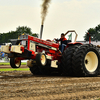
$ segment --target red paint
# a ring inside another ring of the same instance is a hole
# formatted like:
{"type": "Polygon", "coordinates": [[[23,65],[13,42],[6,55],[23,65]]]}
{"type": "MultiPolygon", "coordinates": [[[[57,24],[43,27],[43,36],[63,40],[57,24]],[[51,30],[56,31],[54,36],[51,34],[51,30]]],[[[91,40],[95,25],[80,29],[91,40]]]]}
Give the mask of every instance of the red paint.
{"type": "MultiPolygon", "coordinates": [[[[36,58],[36,54],[39,53],[45,52],[46,55],[51,56],[52,59],[50,60],[58,60],[60,63],[62,55],[60,51],[59,50],[59,44],[58,43],[54,43],[49,41],[42,40],[32,36],[28,35],[28,39],[27,42],[28,40],[27,44],[28,42],[27,46],[27,50],[31,51],[32,53],[31,57],[29,58],[31,59],[35,59],[36,58]],[[45,47],[40,46],[36,46],[36,51],[30,50],[30,41],[34,41],[34,42],[42,44],[46,46],[49,46],[47,48],[45,47]],[[48,48],[51,47],[58,49],[56,51],[51,48],[48,48]]],[[[78,45],[78,44],[82,45],[82,43],[76,42],[74,43],[67,43],[69,44],[65,47],[67,48],[71,45],[78,45]]],[[[19,60],[24,60],[24,58],[18,57],[19,60]]],[[[24,48],[22,46],[21,48],[22,52],[24,52],[24,48]]]]}
{"type": "Polygon", "coordinates": [[[34,56],[35,52],[31,50],[28,51],[31,51],[34,56]]]}
{"type": "Polygon", "coordinates": [[[56,51],[49,49],[50,54],[51,53],[55,53],[56,51]]]}
{"type": "Polygon", "coordinates": [[[24,47],[21,47],[21,51],[24,52],[24,47]]]}
{"type": "Polygon", "coordinates": [[[68,43],[69,46],[71,44],[76,45],[74,44],[79,44],[84,45],[82,43],[78,42],[72,42],[74,43],[70,42],[72,43],[68,43]]]}
{"type": "Polygon", "coordinates": [[[28,38],[28,39],[33,41],[39,43],[53,47],[58,48],[59,48],[59,44],[58,44],[51,42],[39,39],[35,37],[29,35],[28,38]]]}
{"type": "Polygon", "coordinates": [[[89,37],[89,44],[91,44],[91,35],[88,33],[87,33],[89,37]]]}
{"type": "Polygon", "coordinates": [[[89,44],[91,44],[91,36],[89,36],[89,44]]]}

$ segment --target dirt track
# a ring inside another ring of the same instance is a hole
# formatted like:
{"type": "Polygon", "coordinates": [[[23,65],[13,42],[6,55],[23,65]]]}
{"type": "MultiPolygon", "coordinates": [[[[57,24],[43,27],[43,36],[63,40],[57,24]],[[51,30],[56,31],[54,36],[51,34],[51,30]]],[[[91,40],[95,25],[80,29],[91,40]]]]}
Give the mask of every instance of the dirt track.
{"type": "Polygon", "coordinates": [[[86,100],[96,100],[100,99],[100,77],[79,77],[72,77],[54,76],[36,76],[32,75],[30,71],[14,71],[12,72],[0,72],[0,100],[77,100],[75,99],[80,100],[81,98],[81,100],[85,99],[86,100]]]}

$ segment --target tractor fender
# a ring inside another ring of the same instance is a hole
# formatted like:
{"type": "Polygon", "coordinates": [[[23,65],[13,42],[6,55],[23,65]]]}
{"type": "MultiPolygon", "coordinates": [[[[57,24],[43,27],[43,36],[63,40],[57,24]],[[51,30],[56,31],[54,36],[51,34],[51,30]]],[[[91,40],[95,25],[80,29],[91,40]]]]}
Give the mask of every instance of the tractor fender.
{"type": "Polygon", "coordinates": [[[69,45],[75,45],[80,44],[78,45],[83,45],[83,44],[79,42],[75,42],[71,43],[71,42],[67,44],[69,45]]]}
{"type": "Polygon", "coordinates": [[[65,51],[66,49],[67,48],[74,45],[83,45],[83,44],[79,42],[76,42],[72,43],[68,43],[66,47],[65,46],[65,51]]]}

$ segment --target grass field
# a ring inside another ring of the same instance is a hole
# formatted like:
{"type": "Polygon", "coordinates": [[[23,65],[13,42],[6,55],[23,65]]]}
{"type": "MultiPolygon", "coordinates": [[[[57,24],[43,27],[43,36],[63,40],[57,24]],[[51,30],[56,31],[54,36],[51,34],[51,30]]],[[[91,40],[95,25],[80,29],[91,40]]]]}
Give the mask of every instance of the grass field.
{"type": "MultiPolygon", "coordinates": [[[[0,62],[0,65],[10,65],[10,63],[8,62],[0,62]]],[[[26,65],[26,62],[22,62],[21,65],[26,65]]]]}
{"type": "MultiPolygon", "coordinates": [[[[15,68],[17,69],[9,68],[0,68],[0,71],[28,71],[30,69],[28,68],[15,68]]],[[[4,65],[2,66],[6,65],[10,65],[10,63],[6,62],[0,62],[0,66],[1,66],[4,65]]],[[[22,62],[21,65],[26,65],[26,62],[22,62]]]]}
{"type": "Polygon", "coordinates": [[[15,69],[11,68],[7,68],[5,69],[0,69],[0,71],[28,71],[30,69],[28,68],[21,68],[15,69]]]}

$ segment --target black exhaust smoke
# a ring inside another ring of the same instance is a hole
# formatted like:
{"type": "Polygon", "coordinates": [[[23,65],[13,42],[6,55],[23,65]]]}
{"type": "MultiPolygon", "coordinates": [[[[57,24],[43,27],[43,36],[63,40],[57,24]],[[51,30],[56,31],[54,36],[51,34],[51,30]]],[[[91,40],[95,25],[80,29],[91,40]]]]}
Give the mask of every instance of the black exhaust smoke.
{"type": "Polygon", "coordinates": [[[41,6],[42,7],[41,12],[41,16],[42,20],[40,33],[40,39],[42,39],[43,29],[44,22],[47,14],[49,5],[51,1],[52,0],[42,0],[43,2],[41,6]]]}
{"type": "Polygon", "coordinates": [[[40,34],[40,39],[42,39],[43,27],[43,25],[41,25],[40,34]]]}

